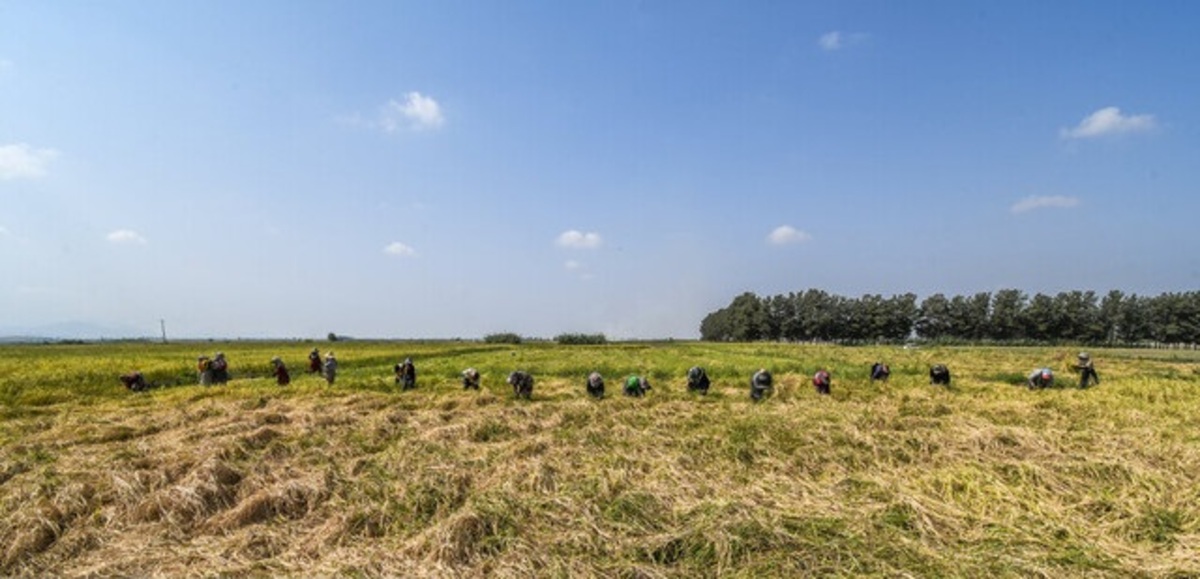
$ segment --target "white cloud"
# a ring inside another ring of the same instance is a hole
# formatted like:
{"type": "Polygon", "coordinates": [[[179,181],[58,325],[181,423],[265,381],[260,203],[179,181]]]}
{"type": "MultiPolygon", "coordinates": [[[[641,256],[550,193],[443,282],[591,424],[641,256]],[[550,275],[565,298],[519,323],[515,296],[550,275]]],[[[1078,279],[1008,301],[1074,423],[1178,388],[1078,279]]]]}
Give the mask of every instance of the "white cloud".
{"type": "Polygon", "coordinates": [[[1095,138],[1126,133],[1145,132],[1155,129],[1157,125],[1154,116],[1149,114],[1131,115],[1123,115],[1118,107],[1109,106],[1096,111],[1082,120],[1076,127],[1069,129],[1065,128],[1060,130],[1060,137],[1064,139],[1076,139],[1095,138]]]}
{"type": "Polygon", "coordinates": [[[386,254],[402,257],[411,257],[416,256],[416,251],[412,247],[400,242],[393,242],[385,247],[383,250],[386,254]]]}
{"type": "Polygon", "coordinates": [[[569,230],[562,233],[556,240],[556,244],[562,247],[580,249],[591,249],[599,247],[602,242],[602,238],[598,233],[590,232],[585,233],[575,230],[569,230]]]}
{"type": "Polygon", "coordinates": [[[595,274],[589,270],[584,263],[573,259],[571,260],[567,260],[564,264],[564,268],[570,276],[585,282],[596,278],[595,274]]]}
{"type": "Polygon", "coordinates": [[[823,50],[830,51],[837,50],[842,47],[842,42],[841,33],[838,31],[832,31],[822,35],[817,42],[823,50]]]}
{"type": "Polygon", "coordinates": [[[845,33],[841,31],[830,31],[820,36],[817,42],[819,47],[823,50],[829,52],[840,50],[855,45],[860,44],[868,38],[867,33],[845,33]]]}
{"type": "Polygon", "coordinates": [[[1019,201],[1011,207],[1011,213],[1018,214],[1042,208],[1070,208],[1078,206],[1080,202],[1078,198],[1066,196],[1030,196],[1019,201]]]}
{"type": "Polygon", "coordinates": [[[53,149],[35,149],[25,143],[0,146],[0,180],[8,180],[22,178],[37,178],[45,175],[47,166],[59,153],[53,149]]]}
{"type": "Polygon", "coordinates": [[[146,239],[136,232],[128,229],[121,229],[110,233],[105,237],[109,242],[117,244],[143,244],[148,243],[146,239]]]}
{"type": "Polygon", "coordinates": [[[774,229],[767,237],[768,244],[777,245],[782,245],[806,242],[811,239],[811,235],[803,231],[796,229],[789,225],[783,225],[774,229]]]}
{"type": "Polygon", "coordinates": [[[429,129],[436,129],[443,125],[445,120],[439,104],[432,98],[415,91],[407,94],[402,102],[391,100],[383,107],[380,118],[379,125],[382,130],[390,133],[406,127],[416,130],[429,129]]]}

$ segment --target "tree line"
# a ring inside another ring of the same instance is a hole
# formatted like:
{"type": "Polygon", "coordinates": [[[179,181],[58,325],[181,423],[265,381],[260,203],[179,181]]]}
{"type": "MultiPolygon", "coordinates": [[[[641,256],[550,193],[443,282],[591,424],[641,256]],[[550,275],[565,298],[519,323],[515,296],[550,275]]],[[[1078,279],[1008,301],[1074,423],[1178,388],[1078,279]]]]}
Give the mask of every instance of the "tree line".
{"type": "MultiPolygon", "coordinates": [[[[604,333],[587,334],[583,333],[563,333],[554,337],[553,342],[564,345],[605,345],[608,341],[604,333]]],[[[526,341],[540,341],[536,339],[527,339],[514,332],[502,332],[485,335],[483,339],[484,343],[497,344],[520,344],[526,341]]]]}
{"type": "Polygon", "coordinates": [[[874,293],[851,299],[815,289],[761,298],[750,291],[735,297],[729,305],[706,315],[699,326],[702,341],[816,341],[839,342],[901,342],[915,338],[934,341],[1027,343],[1070,342],[1087,344],[1200,343],[1200,292],[1166,293],[1150,298],[1113,289],[1101,297],[1093,291],[1071,291],[1050,295],[1038,293],[1030,296],[1020,290],[1010,289],[949,297],[939,293],[919,301],[913,292],[885,297],[874,293]]]}

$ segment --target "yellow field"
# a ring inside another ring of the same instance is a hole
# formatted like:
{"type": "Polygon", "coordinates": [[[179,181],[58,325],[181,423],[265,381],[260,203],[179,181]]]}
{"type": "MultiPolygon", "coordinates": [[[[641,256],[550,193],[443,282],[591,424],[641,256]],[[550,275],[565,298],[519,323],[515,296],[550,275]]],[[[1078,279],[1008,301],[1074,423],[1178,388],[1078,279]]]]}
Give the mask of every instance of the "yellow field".
{"type": "Polygon", "coordinates": [[[0,365],[0,574],[22,576],[164,575],[555,576],[682,577],[711,576],[912,576],[1179,577],[1200,575],[1200,361],[1195,352],[1092,350],[1103,384],[1078,391],[1068,367],[1078,350],[1063,348],[851,348],[770,344],[657,343],[575,347],[465,343],[239,343],[2,346],[0,365]],[[234,380],[224,387],[194,386],[194,360],[219,349],[228,355],[234,380]],[[335,348],[341,369],[335,386],[302,370],[312,346],[335,348]],[[761,404],[749,402],[748,377],[761,366],[775,372],[777,395],[761,404]],[[392,384],[391,366],[408,355],[418,364],[418,389],[402,393],[392,384]],[[533,401],[515,401],[502,379],[515,368],[536,376],[533,401]],[[124,391],[116,376],[133,368],[168,386],[141,395],[124,391]],[[1020,385],[1028,372],[1044,364],[1056,369],[1062,389],[1031,391],[1020,385]],[[706,398],[685,392],[684,372],[695,364],[706,366],[715,386],[706,398]],[[642,400],[619,396],[619,379],[632,372],[648,375],[655,388],[642,400]],[[584,395],[584,377],[594,369],[606,375],[610,397],[597,402],[584,395]],[[928,386],[928,365],[949,364],[956,380],[951,390],[928,386]],[[817,397],[808,379],[820,367],[833,372],[833,396],[817,397]],[[281,388],[267,377],[275,354],[292,370],[293,385],[281,388]],[[483,391],[463,392],[457,374],[470,365],[483,372],[483,391]],[[887,384],[870,383],[867,369],[876,359],[890,363],[893,375],[887,384]]]}

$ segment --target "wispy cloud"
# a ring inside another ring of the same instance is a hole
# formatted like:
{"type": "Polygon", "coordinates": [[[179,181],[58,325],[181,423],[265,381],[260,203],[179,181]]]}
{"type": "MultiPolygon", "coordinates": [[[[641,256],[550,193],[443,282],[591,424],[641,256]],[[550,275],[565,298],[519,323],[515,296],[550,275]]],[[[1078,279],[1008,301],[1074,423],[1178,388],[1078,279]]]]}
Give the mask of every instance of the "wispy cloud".
{"type": "Polygon", "coordinates": [[[562,247],[578,249],[591,249],[599,247],[603,241],[600,234],[592,232],[585,233],[575,230],[569,230],[562,233],[556,240],[556,244],[562,247]]]}
{"type": "Polygon", "coordinates": [[[441,127],[445,121],[441,108],[438,102],[433,98],[414,91],[407,94],[402,101],[391,100],[383,106],[380,116],[379,127],[383,130],[390,133],[405,128],[416,130],[435,129],[441,127]]]}
{"type": "Polygon", "coordinates": [[[774,229],[767,237],[767,242],[773,245],[783,245],[801,243],[811,240],[811,235],[806,232],[797,229],[789,225],[783,225],[774,229]]]}
{"type": "Polygon", "coordinates": [[[869,35],[862,33],[850,33],[839,31],[831,31],[821,35],[818,39],[817,44],[822,50],[830,52],[839,50],[853,46],[861,43],[867,39],[869,35]]]}
{"type": "Polygon", "coordinates": [[[120,229],[107,234],[106,239],[110,242],[116,244],[143,244],[148,243],[146,239],[135,231],[127,229],[120,229]]]}
{"type": "Polygon", "coordinates": [[[395,256],[402,257],[415,257],[416,253],[415,249],[403,243],[396,241],[383,248],[384,253],[395,256]]]}
{"type": "Polygon", "coordinates": [[[589,281],[595,279],[596,275],[584,263],[572,259],[564,262],[564,270],[571,276],[581,281],[589,281]]]}
{"type": "Polygon", "coordinates": [[[1080,201],[1077,197],[1063,196],[1029,196],[1015,203],[1011,208],[1011,213],[1018,214],[1044,208],[1072,208],[1080,205],[1080,201]]]}
{"type": "Polygon", "coordinates": [[[1064,139],[1086,139],[1130,133],[1145,132],[1153,130],[1157,127],[1157,122],[1154,116],[1149,114],[1123,115],[1118,107],[1110,106],[1096,111],[1085,118],[1076,127],[1060,129],[1060,137],[1064,139]]]}
{"type": "Polygon", "coordinates": [[[4,226],[0,226],[0,241],[7,240],[22,245],[28,244],[30,240],[19,236],[4,226]]]}
{"type": "Polygon", "coordinates": [[[45,175],[48,164],[59,155],[55,149],[43,148],[39,149],[23,143],[0,146],[0,180],[9,180],[23,178],[38,178],[45,175]]]}

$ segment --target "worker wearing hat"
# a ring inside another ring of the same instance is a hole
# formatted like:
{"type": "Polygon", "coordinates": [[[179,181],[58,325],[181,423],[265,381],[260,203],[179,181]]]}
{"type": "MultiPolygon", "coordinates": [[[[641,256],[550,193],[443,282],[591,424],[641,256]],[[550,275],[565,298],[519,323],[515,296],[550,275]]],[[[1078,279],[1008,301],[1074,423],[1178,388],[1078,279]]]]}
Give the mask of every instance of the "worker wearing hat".
{"type": "Polygon", "coordinates": [[[312,373],[322,373],[322,363],[320,353],[318,348],[313,348],[308,356],[309,364],[307,372],[312,373]]]}
{"type": "Polygon", "coordinates": [[[753,374],[750,381],[750,397],[754,402],[758,402],[765,398],[770,396],[773,392],[773,379],[771,373],[764,368],[761,368],[753,374]]]}
{"type": "Polygon", "coordinates": [[[332,385],[335,381],[338,367],[338,363],[333,351],[326,352],[323,368],[323,375],[326,380],[328,385],[332,385]]]}
{"type": "Polygon", "coordinates": [[[1028,377],[1027,384],[1030,389],[1043,389],[1053,386],[1054,379],[1053,372],[1048,368],[1041,368],[1036,370],[1028,377]]]}
{"type": "Polygon", "coordinates": [[[281,358],[277,356],[272,358],[271,362],[273,367],[273,374],[277,380],[277,384],[282,386],[290,384],[290,375],[281,358]]]}
{"type": "Polygon", "coordinates": [[[469,389],[480,390],[480,375],[479,371],[472,367],[462,371],[462,382],[464,391],[465,390],[469,389]]]}
{"type": "Polygon", "coordinates": [[[1100,381],[1096,372],[1093,362],[1087,352],[1081,352],[1078,356],[1078,361],[1074,368],[1080,372],[1080,383],[1079,387],[1082,389],[1086,388],[1093,383],[1098,386],[1100,381]]]}
{"type": "Polygon", "coordinates": [[[407,390],[414,389],[416,384],[416,372],[415,365],[411,358],[405,358],[402,363],[395,364],[393,368],[395,376],[395,383],[401,385],[402,390],[407,390]]]}

